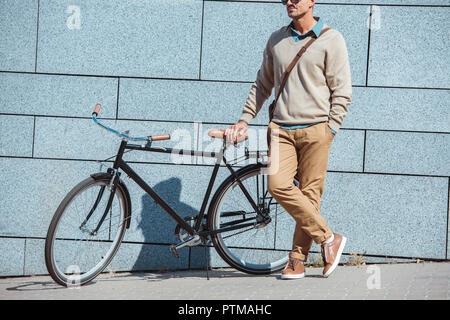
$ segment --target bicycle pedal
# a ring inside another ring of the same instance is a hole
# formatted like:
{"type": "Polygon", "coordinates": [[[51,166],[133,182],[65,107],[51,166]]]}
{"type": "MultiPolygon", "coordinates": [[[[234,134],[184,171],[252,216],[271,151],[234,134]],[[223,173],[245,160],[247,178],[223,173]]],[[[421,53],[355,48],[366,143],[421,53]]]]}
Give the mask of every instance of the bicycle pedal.
{"type": "Polygon", "coordinates": [[[173,255],[177,258],[179,258],[179,255],[177,250],[183,247],[188,246],[195,246],[201,243],[201,239],[200,236],[196,235],[195,236],[189,237],[186,240],[179,243],[175,245],[176,244],[172,244],[170,245],[170,249],[173,255]]]}
{"type": "Polygon", "coordinates": [[[178,259],[179,257],[178,250],[177,252],[176,245],[172,244],[170,245],[170,249],[171,253],[175,256],[174,257],[178,259]]]}

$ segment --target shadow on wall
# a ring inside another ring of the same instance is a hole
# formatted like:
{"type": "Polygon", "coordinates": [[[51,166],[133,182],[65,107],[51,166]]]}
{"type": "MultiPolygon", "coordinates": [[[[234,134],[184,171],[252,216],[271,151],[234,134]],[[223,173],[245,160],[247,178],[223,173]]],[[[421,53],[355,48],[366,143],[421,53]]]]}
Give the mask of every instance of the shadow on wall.
{"type": "MultiPolygon", "coordinates": [[[[175,244],[179,242],[178,236],[173,233],[177,224],[149,195],[145,194],[142,197],[142,206],[141,219],[138,225],[138,229],[141,229],[145,243],[156,243],[161,244],[173,243],[175,244]]],[[[180,249],[180,258],[177,259],[171,254],[168,246],[157,246],[159,249],[155,249],[156,246],[147,245],[143,245],[132,269],[135,270],[170,269],[181,268],[185,269],[189,267],[189,256],[191,252],[190,248],[184,248],[180,249]]],[[[158,195],[162,198],[182,217],[194,216],[198,214],[198,210],[185,203],[180,200],[182,185],[180,178],[170,178],[152,187],[158,195]]]]}

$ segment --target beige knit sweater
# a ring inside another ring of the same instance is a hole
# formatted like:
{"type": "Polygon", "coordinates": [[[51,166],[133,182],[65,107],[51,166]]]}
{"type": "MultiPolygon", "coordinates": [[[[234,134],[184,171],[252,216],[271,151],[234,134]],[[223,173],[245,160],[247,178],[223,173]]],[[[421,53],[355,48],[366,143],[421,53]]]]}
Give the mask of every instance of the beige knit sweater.
{"type": "MultiPolygon", "coordinates": [[[[347,107],[351,101],[352,90],[350,69],[347,48],[343,37],[339,31],[331,29],[319,37],[305,52],[289,75],[286,85],[278,100],[274,113],[273,121],[280,125],[299,125],[327,121],[331,129],[337,133],[348,111],[347,107]]],[[[272,33],[264,51],[262,64],[257,74],[257,79],[253,84],[243,109],[240,119],[249,123],[257,115],[265,101],[270,97],[273,86],[277,95],[281,83],[283,74],[295,55],[311,39],[310,35],[296,43],[292,37],[290,27],[286,26],[272,33]]],[[[323,28],[330,27],[324,24],[323,28]]]]}

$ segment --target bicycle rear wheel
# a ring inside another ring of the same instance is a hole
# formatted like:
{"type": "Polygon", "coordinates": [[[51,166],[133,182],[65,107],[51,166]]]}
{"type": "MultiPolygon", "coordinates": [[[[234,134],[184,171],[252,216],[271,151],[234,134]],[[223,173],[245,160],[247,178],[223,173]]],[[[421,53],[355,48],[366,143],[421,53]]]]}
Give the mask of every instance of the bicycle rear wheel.
{"type": "Polygon", "coordinates": [[[117,185],[110,208],[101,226],[95,234],[93,232],[104,214],[111,193],[108,187],[110,178],[95,179],[91,177],[81,182],[69,192],[58,207],[50,224],[45,243],[45,260],[47,269],[54,281],[63,286],[73,286],[85,284],[92,280],[107,267],[116,253],[124,236],[128,214],[126,192],[121,184],[117,185]]]}
{"type": "MultiPolygon", "coordinates": [[[[249,165],[235,172],[250,196],[258,206],[262,210],[270,217],[270,222],[266,223],[257,220],[257,216],[255,211],[239,186],[238,181],[231,176],[225,180],[216,192],[211,202],[208,214],[207,226],[211,231],[239,225],[253,223],[253,225],[235,230],[213,234],[211,238],[214,246],[220,257],[232,267],[244,272],[252,274],[267,274],[280,271],[284,268],[288,260],[289,251],[282,239],[288,225],[292,225],[292,218],[281,205],[277,203],[267,191],[267,176],[264,172],[264,168],[259,165],[249,165]]],[[[296,178],[293,183],[298,185],[296,178]]]]}

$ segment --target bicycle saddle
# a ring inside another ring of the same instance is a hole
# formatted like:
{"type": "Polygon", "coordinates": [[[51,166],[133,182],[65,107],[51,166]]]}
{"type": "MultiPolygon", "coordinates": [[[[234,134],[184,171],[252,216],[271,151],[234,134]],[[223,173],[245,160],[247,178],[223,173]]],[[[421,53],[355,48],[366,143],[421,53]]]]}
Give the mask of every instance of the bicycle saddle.
{"type": "MultiPolygon", "coordinates": [[[[213,138],[215,138],[226,139],[225,134],[225,129],[211,129],[208,131],[208,135],[213,138]]],[[[248,135],[246,132],[245,134],[238,137],[237,138],[234,142],[235,143],[237,143],[248,139],[248,135]]]]}

